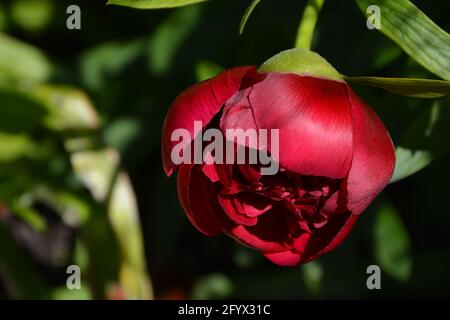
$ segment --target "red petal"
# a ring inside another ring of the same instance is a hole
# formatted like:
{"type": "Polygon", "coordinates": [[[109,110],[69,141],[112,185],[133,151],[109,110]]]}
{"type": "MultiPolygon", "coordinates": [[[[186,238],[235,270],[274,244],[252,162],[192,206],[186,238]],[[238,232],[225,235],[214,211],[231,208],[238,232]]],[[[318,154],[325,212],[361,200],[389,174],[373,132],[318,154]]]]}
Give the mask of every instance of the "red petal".
{"type": "Polygon", "coordinates": [[[244,210],[243,205],[238,198],[239,195],[228,196],[224,195],[219,195],[218,199],[219,203],[229,218],[237,224],[241,225],[252,226],[256,225],[257,221],[258,221],[256,217],[250,217],[245,214],[244,210]]]}
{"type": "Polygon", "coordinates": [[[178,193],[181,204],[189,220],[198,230],[207,235],[214,235],[222,232],[222,227],[216,215],[219,208],[212,202],[212,198],[214,187],[213,183],[202,172],[201,166],[197,165],[189,165],[181,164],[178,174],[178,193]]]}
{"type": "Polygon", "coordinates": [[[162,132],[162,150],[163,166],[167,175],[171,175],[176,166],[171,160],[171,153],[172,149],[178,142],[171,141],[172,132],[177,129],[182,128],[186,129],[190,132],[192,139],[194,134],[194,121],[201,121],[204,128],[219,111],[224,103],[237,92],[241,85],[242,78],[256,73],[255,67],[241,67],[228,70],[211,79],[199,83],[189,88],[180,94],[173,103],[165,119],[162,132]]]}
{"type": "MultiPolygon", "coordinates": [[[[332,178],[341,178],[346,177],[351,164],[352,154],[352,123],[350,106],[347,94],[347,85],[340,82],[310,77],[303,77],[291,74],[281,74],[271,73],[262,81],[254,85],[250,95],[250,103],[254,113],[256,124],[259,129],[279,129],[280,142],[279,147],[279,161],[282,167],[291,171],[305,175],[326,176],[332,178]]],[[[271,146],[272,156],[276,159],[271,146]]]]}
{"type": "MultiPolygon", "coordinates": [[[[286,249],[286,247],[275,239],[270,238],[270,231],[267,231],[266,236],[269,236],[267,239],[263,237],[263,234],[258,234],[258,232],[254,232],[248,228],[242,225],[238,225],[230,231],[230,235],[234,237],[237,241],[242,243],[252,248],[261,250],[265,252],[275,252],[280,251],[286,249]]],[[[258,224],[253,228],[260,226],[258,224]]]]}
{"type": "Polygon", "coordinates": [[[294,266],[298,265],[301,261],[302,256],[300,253],[292,251],[281,251],[283,252],[269,253],[264,253],[265,256],[274,263],[281,266],[294,266]]]}
{"type": "Polygon", "coordinates": [[[395,152],[393,144],[388,132],[381,121],[372,109],[364,102],[354,94],[352,90],[348,88],[350,101],[352,106],[353,126],[354,151],[352,164],[347,181],[347,208],[354,214],[360,214],[375,198],[389,182],[392,176],[395,164],[395,152]]]}
{"type": "Polygon", "coordinates": [[[302,264],[313,260],[324,254],[329,252],[337,247],[345,239],[352,229],[360,215],[345,213],[344,214],[340,214],[332,218],[325,226],[320,229],[311,237],[309,245],[306,249],[304,258],[302,264]]]}

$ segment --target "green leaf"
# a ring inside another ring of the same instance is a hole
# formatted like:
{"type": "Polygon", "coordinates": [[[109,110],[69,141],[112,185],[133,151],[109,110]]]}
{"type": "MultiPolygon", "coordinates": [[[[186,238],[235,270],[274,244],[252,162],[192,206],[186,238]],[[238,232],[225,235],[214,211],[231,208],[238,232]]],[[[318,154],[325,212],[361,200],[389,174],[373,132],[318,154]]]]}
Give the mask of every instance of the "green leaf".
{"type": "Polygon", "coordinates": [[[247,22],[250,16],[256,7],[260,2],[262,0],[253,0],[249,6],[246,10],[241,20],[239,28],[239,34],[242,34],[245,28],[247,22]]]}
{"type": "Polygon", "coordinates": [[[49,85],[39,85],[31,88],[28,93],[41,103],[48,113],[45,119],[45,123],[50,129],[63,131],[66,130],[97,130],[100,126],[100,120],[90,100],[83,91],[69,87],[49,85]]]}
{"type": "Polygon", "coordinates": [[[143,54],[146,47],[146,39],[138,39],[130,41],[122,42],[114,41],[103,43],[83,53],[80,62],[80,70],[83,84],[92,90],[99,90],[105,88],[109,88],[111,77],[119,77],[121,73],[143,54]]]}
{"type": "Polygon", "coordinates": [[[99,203],[106,203],[109,220],[117,238],[121,256],[121,261],[119,274],[120,283],[128,298],[135,299],[152,299],[151,283],[146,271],[146,264],[144,256],[143,237],[139,222],[138,208],[133,190],[127,174],[118,170],[120,158],[115,150],[108,148],[93,150],[74,152],[70,157],[75,171],[99,203]]]}
{"type": "Polygon", "coordinates": [[[208,0],[109,0],[107,4],[110,5],[117,5],[131,7],[139,9],[154,9],[171,8],[185,6],[202,2],[203,2],[208,0]]]}
{"type": "Polygon", "coordinates": [[[12,133],[19,133],[33,130],[43,121],[46,111],[37,100],[18,91],[0,88],[0,130],[12,133]]]}
{"type": "Polygon", "coordinates": [[[385,201],[378,210],[375,219],[374,231],[375,247],[375,254],[377,261],[380,266],[382,271],[388,274],[399,281],[405,281],[409,279],[412,269],[412,259],[410,253],[411,249],[409,236],[405,226],[402,221],[398,213],[391,203],[385,201]]]}
{"type": "Polygon", "coordinates": [[[352,84],[356,84],[376,87],[401,95],[422,98],[438,98],[450,94],[450,82],[441,80],[427,79],[399,78],[369,77],[344,77],[344,80],[352,84]]]}
{"type": "Polygon", "coordinates": [[[313,261],[301,266],[301,269],[303,281],[306,288],[311,294],[316,295],[320,293],[321,288],[324,275],[324,271],[322,266],[318,261],[313,261]]]}
{"type": "Polygon", "coordinates": [[[394,41],[409,55],[428,70],[444,79],[450,80],[450,35],[438,26],[419,9],[408,0],[355,0],[366,16],[370,16],[366,11],[368,6],[373,5],[379,6],[381,10],[381,31],[394,41]]]}
{"type": "Polygon", "coordinates": [[[199,281],[195,286],[193,290],[192,297],[194,300],[217,299],[224,299],[230,296],[233,292],[233,284],[227,276],[223,274],[218,273],[209,275],[199,281]]]}
{"type": "Polygon", "coordinates": [[[441,101],[437,101],[421,113],[417,119],[407,131],[405,135],[401,140],[396,149],[396,164],[393,176],[390,183],[395,182],[411,175],[422,169],[431,163],[431,162],[450,150],[450,108],[448,108],[448,98],[445,105],[441,101]]]}
{"type": "Polygon", "coordinates": [[[177,53],[181,47],[185,42],[187,38],[198,24],[202,8],[196,6],[194,7],[180,8],[171,13],[157,28],[151,38],[148,50],[148,57],[151,70],[158,75],[165,73],[170,68],[177,53]]]}
{"type": "Polygon", "coordinates": [[[50,76],[52,67],[47,59],[41,51],[27,44],[1,33],[0,34],[0,81],[5,80],[21,80],[44,81],[50,76]]]}
{"type": "Polygon", "coordinates": [[[308,0],[301,19],[298,29],[296,39],[295,47],[298,48],[310,49],[311,47],[314,32],[318,17],[324,2],[324,0],[308,0]]]}
{"type": "Polygon", "coordinates": [[[51,0],[17,0],[11,3],[11,17],[15,24],[23,29],[32,33],[41,31],[48,27],[51,21],[55,8],[55,2],[51,0]]]}
{"type": "Polygon", "coordinates": [[[0,163],[5,162],[13,161],[19,158],[30,156],[35,152],[36,146],[27,135],[23,134],[11,134],[3,132],[0,132],[0,163]]]}
{"type": "Polygon", "coordinates": [[[195,71],[196,77],[198,81],[203,81],[211,78],[217,75],[223,71],[224,69],[223,67],[210,61],[204,60],[199,62],[198,62],[195,67],[195,71]]]}

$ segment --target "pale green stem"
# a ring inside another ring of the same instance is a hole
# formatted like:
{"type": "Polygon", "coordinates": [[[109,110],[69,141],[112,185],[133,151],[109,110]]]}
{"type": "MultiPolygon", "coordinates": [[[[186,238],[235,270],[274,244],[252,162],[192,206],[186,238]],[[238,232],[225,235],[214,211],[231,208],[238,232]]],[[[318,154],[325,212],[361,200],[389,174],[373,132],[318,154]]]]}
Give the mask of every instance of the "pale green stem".
{"type": "Polygon", "coordinates": [[[308,0],[307,4],[304,10],[302,18],[297,32],[297,36],[296,40],[295,47],[296,48],[310,49],[315,27],[319,14],[325,0],[308,0]]]}

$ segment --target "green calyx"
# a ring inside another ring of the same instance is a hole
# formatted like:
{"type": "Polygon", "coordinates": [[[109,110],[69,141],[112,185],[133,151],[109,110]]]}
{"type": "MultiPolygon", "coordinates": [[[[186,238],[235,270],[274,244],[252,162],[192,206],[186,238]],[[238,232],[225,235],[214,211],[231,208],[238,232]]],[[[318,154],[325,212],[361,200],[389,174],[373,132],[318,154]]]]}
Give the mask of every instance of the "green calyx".
{"type": "Polygon", "coordinates": [[[270,58],[261,65],[258,70],[260,72],[266,72],[289,73],[297,74],[301,76],[310,76],[344,82],[344,80],[341,74],[330,64],[322,57],[316,53],[306,49],[296,48],[283,51],[270,58]]]}

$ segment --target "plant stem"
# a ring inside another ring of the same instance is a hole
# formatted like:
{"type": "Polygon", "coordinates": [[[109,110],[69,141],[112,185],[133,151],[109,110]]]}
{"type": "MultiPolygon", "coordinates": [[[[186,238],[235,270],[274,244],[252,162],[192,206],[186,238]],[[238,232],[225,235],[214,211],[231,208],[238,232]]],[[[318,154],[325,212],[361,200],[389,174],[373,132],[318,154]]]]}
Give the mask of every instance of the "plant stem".
{"type": "Polygon", "coordinates": [[[325,0],[308,0],[301,19],[297,33],[296,41],[295,46],[297,48],[310,49],[315,27],[319,14],[325,0]]]}

